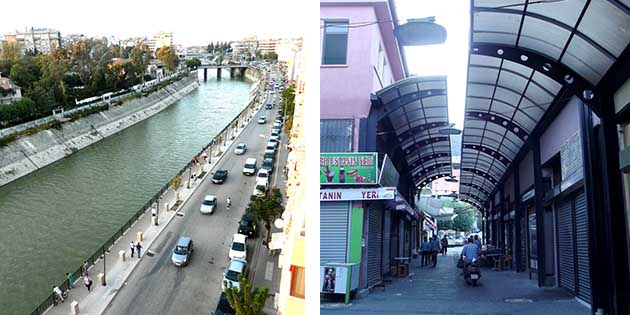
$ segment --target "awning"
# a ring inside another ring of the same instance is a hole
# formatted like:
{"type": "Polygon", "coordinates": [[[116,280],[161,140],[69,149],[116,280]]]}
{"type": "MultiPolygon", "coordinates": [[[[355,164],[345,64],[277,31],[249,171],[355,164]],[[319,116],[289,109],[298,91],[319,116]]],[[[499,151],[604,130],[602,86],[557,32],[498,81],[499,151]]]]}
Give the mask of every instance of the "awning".
{"type": "Polygon", "coordinates": [[[399,81],[377,92],[374,103],[378,121],[377,133],[379,137],[377,141],[377,149],[379,144],[392,160],[400,174],[410,173],[416,186],[420,188],[435,179],[451,175],[451,157],[450,136],[439,134],[439,130],[449,126],[447,103],[447,82],[445,76],[438,77],[413,77],[399,81]]]}
{"type": "Polygon", "coordinates": [[[385,207],[391,209],[391,210],[400,211],[408,214],[417,220],[421,217],[420,216],[407,202],[401,195],[397,192],[394,200],[386,200],[384,201],[385,207]]]}
{"type": "Polygon", "coordinates": [[[460,186],[460,198],[481,209],[518,155],[522,153],[525,144],[545,113],[551,108],[568,101],[571,96],[577,96],[597,113],[599,109],[598,85],[628,46],[630,39],[630,9],[619,1],[526,1],[474,0],[471,12],[471,41],[469,54],[465,121],[462,142],[462,152],[460,186]]]}

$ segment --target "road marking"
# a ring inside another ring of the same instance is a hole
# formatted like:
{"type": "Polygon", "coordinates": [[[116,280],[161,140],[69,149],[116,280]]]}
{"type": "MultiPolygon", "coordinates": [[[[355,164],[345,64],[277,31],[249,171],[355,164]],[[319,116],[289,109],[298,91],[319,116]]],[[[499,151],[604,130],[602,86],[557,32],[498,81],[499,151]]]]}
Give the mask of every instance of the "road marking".
{"type": "Polygon", "coordinates": [[[266,267],[264,279],[268,281],[272,281],[273,274],[273,270],[274,264],[273,262],[267,262],[266,267]]]}

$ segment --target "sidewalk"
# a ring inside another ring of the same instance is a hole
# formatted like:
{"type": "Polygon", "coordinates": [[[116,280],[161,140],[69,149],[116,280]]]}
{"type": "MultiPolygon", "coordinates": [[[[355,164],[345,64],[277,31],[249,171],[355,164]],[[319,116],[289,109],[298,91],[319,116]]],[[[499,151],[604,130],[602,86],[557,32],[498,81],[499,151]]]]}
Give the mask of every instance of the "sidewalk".
{"type": "MultiPolygon", "coordinates": [[[[202,181],[206,179],[217,163],[238,139],[245,127],[240,127],[229,132],[235,136],[233,140],[226,140],[225,144],[221,143],[215,144],[211,152],[207,152],[210,163],[205,163],[200,155],[200,166],[194,165],[181,175],[181,185],[179,192],[181,202],[178,209],[173,209],[176,195],[174,190],[170,189],[164,193],[159,205],[158,220],[159,226],[151,225],[151,212],[147,211],[111,246],[106,257],[106,286],[101,285],[98,281],[97,275],[103,272],[103,259],[97,260],[88,270],[89,276],[93,281],[91,292],[88,292],[80,275],[76,275],[75,288],[70,290],[65,302],[49,308],[44,314],[51,315],[72,314],[71,303],[77,300],[79,308],[79,314],[101,314],[119,291],[126,284],[126,280],[145,254],[152,255],[150,248],[153,242],[177,214],[177,210],[181,208],[186,202],[202,181]],[[137,242],[137,232],[143,233],[141,258],[131,258],[129,246],[131,241],[137,242]],[[190,189],[186,188],[191,173],[198,175],[203,171],[207,172],[204,177],[190,182],[190,189]],[[119,251],[125,251],[125,262],[119,258],[119,251]],[[171,210],[167,211],[165,207],[167,203],[171,210]]],[[[253,111],[249,111],[243,126],[247,126],[262,106],[258,104],[253,111]]]]}
{"type": "Polygon", "coordinates": [[[466,285],[456,264],[461,247],[450,249],[448,257],[439,255],[437,267],[420,267],[420,258],[413,260],[410,267],[410,275],[405,278],[395,278],[383,288],[377,288],[364,298],[352,300],[349,305],[322,301],[320,314],[445,314],[484,314],[488,315],[527,314],[582,315],[590,314],[589,309],[563,290],[555,288],[538,288],[535,282],[528,279],[527,273],[517,273],[513,271],[493,271],[486,268],[482,268],[482,277],[478,286],[474,287],[466,285]]]}

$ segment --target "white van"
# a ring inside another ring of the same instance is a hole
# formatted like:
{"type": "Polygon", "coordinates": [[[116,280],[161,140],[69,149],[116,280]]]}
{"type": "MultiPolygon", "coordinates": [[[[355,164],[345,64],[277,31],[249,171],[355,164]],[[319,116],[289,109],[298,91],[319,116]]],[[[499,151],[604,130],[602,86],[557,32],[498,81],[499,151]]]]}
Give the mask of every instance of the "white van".
{"type": "Polygon", "coordinates": [[[246,161],[242,171],[243,171],[243,174],[250,176],[254,175],[256,172],[256,165],[257,161],[256,158],[248,158],[246,161]]]}

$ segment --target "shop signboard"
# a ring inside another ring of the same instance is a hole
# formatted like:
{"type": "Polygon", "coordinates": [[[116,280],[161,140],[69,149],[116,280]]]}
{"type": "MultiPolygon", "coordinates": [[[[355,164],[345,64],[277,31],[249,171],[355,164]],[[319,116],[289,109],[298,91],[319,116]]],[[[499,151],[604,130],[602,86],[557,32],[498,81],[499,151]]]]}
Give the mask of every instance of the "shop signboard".
{"type": "Polygon", "coordinates": [[[378,158],[377,153],[371,152],[359,152],[355,153],[320,153],[320,183],[328,185],[354,185],[377,184],[377,162],[378,158]]]}
{"type": "Polygon", "coordinates": [[[320,189],[320,201],[340,201],[363,200],[390,200],[395,198],[396,192],[396,187],[382,187],[378,188],[350,189],[320,189]]]}
{"type": "Polygon", "coordinates": [[[577,131],[569,137],[561,146],[560,150],[561,170],[561,176],[562,180],[561,185],[561,190],[565,190],[583,178],[583,165],[581,139],[577,131]]]}

